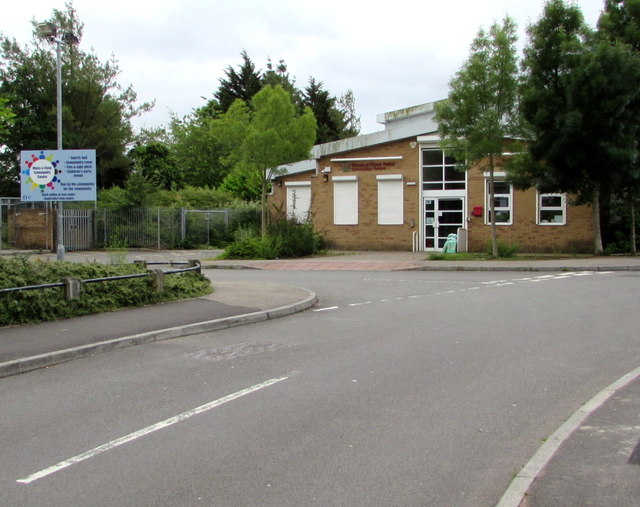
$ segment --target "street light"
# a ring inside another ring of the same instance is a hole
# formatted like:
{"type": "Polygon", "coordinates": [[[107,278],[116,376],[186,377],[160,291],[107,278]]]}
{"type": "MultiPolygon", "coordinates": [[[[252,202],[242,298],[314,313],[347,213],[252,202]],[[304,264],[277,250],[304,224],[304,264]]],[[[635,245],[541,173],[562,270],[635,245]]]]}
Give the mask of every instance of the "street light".
{"type": "MultiPolygon", "coordinates": [[[[56,45],[56,93],[57,125],[57,150],[61,151],[63,149],[62,142],[62,86],[61,63],[62,44],[74,45],[79,43],[79,39],[71,32],[67,32],[59,33],[56,25],[50,22],[44,22],[37,25],[38,34],[56,45]]],[[[57,226],[57,260],[62,261],[65,256],[65,251],[63,235],[63,225],[62,214],[63,206],[62,201],[58,201],[57,226]]]]}

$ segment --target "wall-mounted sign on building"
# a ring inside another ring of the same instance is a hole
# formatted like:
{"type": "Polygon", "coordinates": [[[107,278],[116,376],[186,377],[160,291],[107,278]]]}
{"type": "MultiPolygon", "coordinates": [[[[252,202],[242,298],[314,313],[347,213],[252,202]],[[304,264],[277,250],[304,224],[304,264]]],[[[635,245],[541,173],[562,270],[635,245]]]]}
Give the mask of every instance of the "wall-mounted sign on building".
{"type": "Polygon", "coordinates": [[[351,171],[367,171],[384,170],[392,168],[395,168],[395,161],[368,161],[364,162],[351,162],[351,171]]]}
{"type": "Polygon", "coordinates": [[[63,201],[95,201],[97,197],[96,184],[96,155],[95,150],[37,150],[33,151],[22,151],[20,163],[21,189],[21,201],[26,202],[63,201]]]}

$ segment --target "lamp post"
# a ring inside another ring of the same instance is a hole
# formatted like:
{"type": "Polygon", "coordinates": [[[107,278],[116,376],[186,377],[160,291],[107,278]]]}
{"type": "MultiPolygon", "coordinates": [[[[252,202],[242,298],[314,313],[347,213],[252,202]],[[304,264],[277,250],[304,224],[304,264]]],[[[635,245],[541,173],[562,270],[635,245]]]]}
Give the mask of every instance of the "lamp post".
{"type": "MultiPolygon", "coordinates": [[[[56,45],[56,100],[57,122],[57,150],[61,151],[63,149],[62,140],[62,86],[61,57],[63,44],[72,45],[80,43],[78,39],[72,32],[65,32],[59,35],[57,25],[49,22],[37,24],[38,34],[56,45]]],[[[63,219],[62,215],[63,205],[62,201],[58,201],[58,208],[56,225],[57,231],[57,260],[63,261],[65,257],[65,252],[63,232],[63,219]]]]}

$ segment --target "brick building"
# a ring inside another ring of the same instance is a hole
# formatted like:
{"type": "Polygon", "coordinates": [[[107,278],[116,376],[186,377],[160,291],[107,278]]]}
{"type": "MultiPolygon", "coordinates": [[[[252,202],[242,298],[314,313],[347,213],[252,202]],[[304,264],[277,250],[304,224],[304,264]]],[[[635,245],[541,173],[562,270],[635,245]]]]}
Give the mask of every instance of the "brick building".
{"type": "MultiPolygon", "coordinates": [[[[302,220],[310,219],[334,248],[349,250],[400,250],[441,251],[449,234],[459,234],[459,251],[485,251],[490,240],[490,220],[488,210],[488,175],[475,166],[464,172],[456,170],[452,160],[440,150],[433,102],[377,116],[385,127],[382,131],[315,146],[312,151],[313,159],[286,166],[287,173],[274,180],[273,193],[269,197],[272,207],[302,220]]],[[[500,165],[509,154],[505,153],[495,172],[495,209],[499,242],[517,244],[520,252],[575,252],[592,250],[594,235],[591,207],[573,205],[565,194],[543,194],[534,189],[518,191],[505,181],[505,174],[500,165]]]]}

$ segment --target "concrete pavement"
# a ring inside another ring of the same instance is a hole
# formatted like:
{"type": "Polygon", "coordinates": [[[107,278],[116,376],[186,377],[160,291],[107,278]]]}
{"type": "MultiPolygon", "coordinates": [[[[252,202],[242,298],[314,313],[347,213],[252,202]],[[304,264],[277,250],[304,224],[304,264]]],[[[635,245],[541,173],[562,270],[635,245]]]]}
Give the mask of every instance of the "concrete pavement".
{"type": "MultiPolygon", "coordinates": [[[[316,303],[316,295],[307,289],[269,284],[216,282],[213,276],[214,294],[207,297],[42,324],[0,328],[0,376],[6,376],[113,349],[276,318],[309,308],[316,303]]],[[[517,475],[501,501],[500,506],[596,505],[640,506],[640,367],[594,396],[551,437],[517,475]]],[[[428,261],[424,253],[400,252],[360,252],[297,260],[253,261],[222,261],[214,259],[220,251],[130,251],[123,253],[128,263],[137,260],[182,262],[191,259],[201,260],[203,267],[215,269],[322,270],[357,270],[378,271],[411,270],[557,271],[640,271],[640,257],[573,257],[558,259],[491,261],[428,261]]],[[[67,253],[66,260],[74,262],[109,262],[115,255],[104,252],[67,253]]],[[[45,259],[56,259],[54,254],[30,254],[45,259]]]]}

